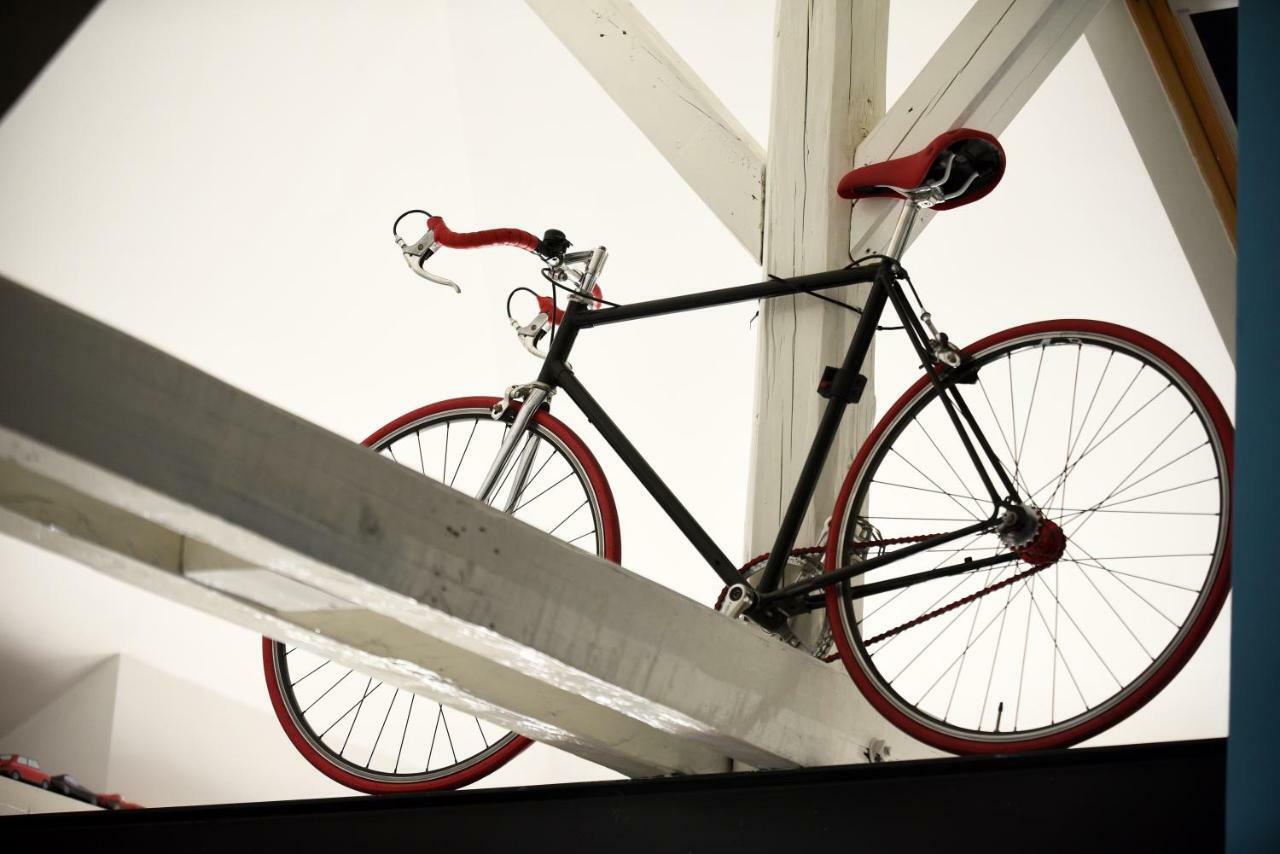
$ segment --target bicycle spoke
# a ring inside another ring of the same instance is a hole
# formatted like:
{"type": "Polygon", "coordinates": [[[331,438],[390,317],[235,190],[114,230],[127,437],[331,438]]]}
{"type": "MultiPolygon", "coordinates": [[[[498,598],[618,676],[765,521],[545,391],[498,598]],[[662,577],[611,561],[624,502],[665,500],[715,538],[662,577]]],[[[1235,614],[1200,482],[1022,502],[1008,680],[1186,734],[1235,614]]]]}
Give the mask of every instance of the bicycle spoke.
{"type": "MultiPolygon", "coordinates": [[[[1083,344],[1077,344],[1075,365],[1073,373],[1072,389],[1070,409],[1067,422],[1067,428],[1066,447],[1063,459],[1063,480],[1061,484],[1062,498],[1059,509],[1059,523],[1062,516],[1062,508],[1065,504],[1067,499],[1067,491],[1066,474],[1072,447],[1076,401],[1078,391],[1080,362],[1083,349],[1083,344]]],[[[1049,503],[1050,509],[1052,504],[1052,495],[1049,503]]]]}
{"type": "Polygon", "coordinates": [[[1067,617],[1068,621],[1073,627],[1082,639],[1094,654],[1094,655],[1111,676],[1116,683],[1118,688],[1122,688],[1123,684],[1083,630],[1067,608],[1059,603],[1063,614],[1067,617]]]}
{"type": "Polygon", "coordinates": [[[1209,477],[1156,491],[1151,493],[1114,502],[1108,505],[1100,505],[1100,507],[1090,508],[1078,519],[1076,527],[1067,533],[1068,540],[1074,536],[1090,517],[1091,513],[1103,507],[1113,507],[1186,489],[1213,481],[1217,481],[1218,477],[1209,477]]]}
{"type": "Polygon", "coordinates": [[[297,680],[290,683],[290,688],[295,688],[302,682],[322,668],[332,663],[332,661],[326,660],[303,676],[297,680]]]}
{"type": "MultiPolygon", "coordinates": [[[[1111,601],[1101,590],[1085,570],[1085,566],[1077,561],[1077,565],[1081,566],[1081,575],[1088,583],[1129,634],[1150,660],[1154,660],[1155,656],[1150,651],[1129,624],[1120,614],[1111,601]]],[[[1072,545],[1068,543],[1068,550],[1072,545]]]]}
{"type": "MultiPolygon", "coordinates": [[[[1070,474],[1069,460],[1078,442],[1083,435],[1093,409],[1115,355],[1114,350],[1108,354],[1107,360],[1100,373],[1084,415],[1081,421],[1079,431],[1075,436],[1075,440],[1070,442],[1063,468],[1056,482],[1060,485],[1065,483],[1070,474]]],[[[1058,488],[1056,489],[1045,505],[1051,505],[1058,488]]],[[[1038,494],[1044,487],[1040,490],[1036,490],[1032,495],[1038,494]]],[[[1055,483],[1052,479],[1049,483],[1055,483]]]]}
{"type": "Polygon", "coordinates": [[[411,723],[416,695],[410,692],[410,705],[407,713],[404,727],[402,731],[402,735],[399,746],[397,751],[395,764],[393,768],[393,774],[398,773],[403,752],[404,745],[411,723]]]}
{"type": "Polygon", "coordinates": [[[553,528],[547,534],[553,535],[566,523],[581,510],[588,505],[589,501],[586,500],[572,511],[553,528]]]}
{"type": "Polygon", "coordinates": [[[966,489],[963,479],[953,466],[948,458],[939,447],[931,435],[921,422],[917,421],[915,423],[923,433],[940,458],[955,477],[961,488],[965,490],[964,495],[978,505],[979,509],[983,506],[983,502],[966,489]]]}
{"type": "Polygon", "coordinates": [[[1044,360],[1045,349],[1042,345],[1040,349],[1040,358],[1038,364],[1031,394],[1027,407],[1027,412],[1024,422],[1024,429],[1021,443],[1018,448],[1018,453],[1015,459],[1015,468],[1020,469],[1020,465],[1030,430],[1030,421],[1036,395],[1039,387],[1041,372],[1044,360]]]}
{"type": "MultiPolygon", "coordinates": [[[[872,483],[880,485],[940,495],[955,499],[966,497],[972,498],[973,497],[944,491],[940,489],[931,489],[888,481],[877,480],[872,483]]],[[[968,518],[959,520],[960,521],[972,521],[980,517],[975,515],[970,511],[966,511],[971,513],[968,518]]]]}
{"type": "Polygon", "coordinates": [[[570,544],[574,544],[583,539],[589,536],[593,536],[597,533],[595,529],[593,529],[585,533],[573,538],[565,541],[570,544]]]}
{"type": "MultiPolygon", "coordinates": [[[[1122,586],[1147,605],[1151,611],[1158,615],[1176,629],[1180,626],[1146,597],[1139,593],[1130,585],[1115,573],[1111,573],[1112,577],[1122,586]]],[[[1092,556],[1089,552],[1077,543],[1075,547],[1084,553],[1091,561],[1098,563],[1097,559],[1092,556]]],[[[1103,570],[1110,572],[1106,566],[1099,564],[1103,570]]],[[[1079,564],[1084,568],[1089,568],[1087,564],[1079,564]]]]}
{"type": "MultiPolygon", "coordinates": [[[[485,757],[500,757],[524,740],[465,712],[459,725],[456,711],[437,703],[435,716],[418,708],[417,695],[410,692],[407,706],[399,701],[402,690],[347,667],[336,668],[323,656],[308,652],[302,660],[281,648],[274,657],[284,695],[309,742],[329,764],[361,777],[411,789],[429,783],[454,779],[485,757]],[[325,683],[319,673],[331,674],[325,683]]],[[[499,474],[493,500],[514,502],[522,520],[590,552],[603,553],[600,510],[580,462],[540,424],[532,424],[499,474]],[[511,484],[522,469],[523,483],[511,484]]],[[[474,463],[477,456],[493,459],[511,432],[511,422],[493,421],[486,406],[418,419],[383,437],[373,448],[377,453],[463,493],[475,495],[486,469],[474,463]]]]}
{"type": "Polygon", "coordinates": [[[903,456],[895,449],[890,450],[905,462],[933,485],[936,491],[943,495],[947,495],[951,497],[953,502],[965,512],[969,514],[975,521],[981,518],[971,510],[963,505],[959,500],[942,489],[940,485],[926,475],[917,467],[903,456]]]}
{"type": "MultiPolygon", "coordinates": [[[[1055,652],[1055,662],[1060,659],[1080,697],[1082,704],[1088,709],[1089,705],[1081,690],[1072,670],[1065,657],[1062,653],[1057,641],[1056,633],[1051,630],[1041,608],[1032,596],[1032,604],[1046,631],[1050,636],[1055,652]]],[[[1030,580],[1034,586],[1037,579],[1033,575],[1030,580]]],[[[1052,719],[1052,705],[1051,707],[1051,721],[1052,719]]]]}
{"type": "MultiPolygon", "coordinates": [[[[1088,564],[1113,574],[1157,584],[1171,588],[1193,593],[1198,595],[1201,591],[1199,589],[1177,584],[1167,581],[1108,568],[1100,564],[1088,564]]],[[[1126,558],[1105,558],[1109,560],[1126,559],[1134,559],[1138,557],[1185,557],[1189,556],[1206,557],[1212,557],[1212,554],[1204,554],[1200,555],[1170,555],[1148,556],[1133,556],[1126,558]]],[[[1062,559],[1082,566],[1087,562],[1064,556],[1062,559]]]]}
{"type": "MultiPolygon", "coordinates": [[[[955,694],[963,674],[964,664],[968,651],[976,641],[973,635],[981,609],[981,603],[974,611],[965,643],[960,654],[956,677],[953,683],[948,699],[947,707],[942,716],[943,721],[947,720],[954,700],[955,694]]],[[[993,566],[987,573],[982,584],[985,589],[991,582],[991,574],[997,569],[993,566]]],[[[1001,576],[1008,567],[1002,567],[1000,571],[1001,576]]],[[[928,696],[927,690],[924,696],[928,696]]]]}
{"type": "MultiPolygon", "coordinates": [[[[1017,696],[1014,717],[1014,727],[1016,731],[1020,713],[1027,652],[1029,643],[1032,608],[1030,605],[1028,608],[1026,626],[1024,632],[1024,641],[1019,672],[1017,696]]],[[[1028,589],[1032,607],[1034,607],[1034,586],[1028,583],[1028,589]]]]}
{"type": "Polygon", "coordinates": [[[575,474],[571,471],[550,486],[540,492],[532,498],[517,506],[511,513],[513,515],[526,507],[545,495],[553,489],[568,480],[575,474]]]}
{"type": "Polygon", "coordinates": [[[365,768],[371,765],[374,753],[376,752],[377,746],[380,741],[388,720],[400,693],[400,689],[397,688],[388,707],[382,723],[370,751],[369,756],[365,763],[365,768]]]}
{"type": "Polygon", "coordinates": [[[308,706],[303,711],[304,715],[321,700],[353,673],[355,672],[349,669],[346,673],[337,680],[308,706]]]}
{"type": "Polygon", "coordinates": [[[479,422],[473,422],[471,429],[463,448],[453,475],[448,481],[448,485],[452,488],[460,471],[475,434],[479,422]]]}
{"type": "Polygon", "coordinates": [[[447,474],[448,470],[448,454],[450,433],[452,422],[448,420],[445,425],[444,450],[441,473],[441,482],[448,482],[447,474]]]}
{"type": "MultiPolygon", "coordinates": [[[[978,720],[979,727],[985,718],[985,710],[989,701],[991,688],[993,683],[998,656],[1009,609],[1014,597],[1014,585],[1007,588],[1006,602],[1000,613],[1001,621],[992,655],[992,660],[978,720]]],[[[1020,590],[1026,590],[1025,579],[1020,590]]]]}
{"type": "Polygon", "coordinates": [[[454,764],[458,764],[458,757],[449,728],[445,711],[443,706],[441,706],[441,719],[443,723],[447,739],[453,759],[454,764]]]}

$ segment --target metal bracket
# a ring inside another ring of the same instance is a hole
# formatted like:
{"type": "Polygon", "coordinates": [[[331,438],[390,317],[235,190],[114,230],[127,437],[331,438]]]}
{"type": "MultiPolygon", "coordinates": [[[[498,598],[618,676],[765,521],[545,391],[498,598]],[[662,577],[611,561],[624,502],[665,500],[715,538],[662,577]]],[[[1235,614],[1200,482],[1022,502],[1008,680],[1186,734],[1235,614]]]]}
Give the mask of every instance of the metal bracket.
{"type": "Polygon", "coordinates": [[[883,739],[873,738],[862,753],[869,763],[879,763],[890,760],[891,748],[883,739]]]}
{"type": "Polygon", "coordinates": [[[720,612],[733,619],[737,619],[741,615],[757,601],[756,591],[748,584],[742,582],[729,587],[723,601],[720,606],[720,612]]]}
{"type": "Polygon", "coordinates": [[[493,420],[500,420],[505,414],[513,400],[522,400],[527,398],[530,392],[536,389],[544,392],[549,397],[556,390],[547,384],[539,382],[513,385],[506,389],[500,401],[492,405],[490,410],[493,420]]]}

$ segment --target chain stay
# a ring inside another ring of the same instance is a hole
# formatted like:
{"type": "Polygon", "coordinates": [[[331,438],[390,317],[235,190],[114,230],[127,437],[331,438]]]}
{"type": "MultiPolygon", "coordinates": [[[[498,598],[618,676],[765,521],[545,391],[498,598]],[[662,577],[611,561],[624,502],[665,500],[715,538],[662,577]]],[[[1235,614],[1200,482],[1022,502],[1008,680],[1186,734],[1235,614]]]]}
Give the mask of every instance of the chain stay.
{"type": "MultiPolygon", "coordinates": [[[[1034,566],[1005,580],[989,586],[866,640],[864,644],[868,646],[888,639],[907,630],[1037,574],[1053,563],[1049,562],[1034,566]]],[[[861,548],[881,548],[924,541],[942,535],[930,534],[860,541],[856,544],[861,548]]],[[[827,546],[814,546],[794,549],[789,554],[793,557],[801,557],[825,552],[827,546]]],[[[739,568],[739,572],[745,575],[748,571],[768,559],[770,553],[766,552],[752,559],[739,568]]],[[[823,659],[830,662],[838,659],[839,655],[832,655],[823,659]]],[[[717,610],[724,595],[723,590],[717,604],[717,610]]]]}

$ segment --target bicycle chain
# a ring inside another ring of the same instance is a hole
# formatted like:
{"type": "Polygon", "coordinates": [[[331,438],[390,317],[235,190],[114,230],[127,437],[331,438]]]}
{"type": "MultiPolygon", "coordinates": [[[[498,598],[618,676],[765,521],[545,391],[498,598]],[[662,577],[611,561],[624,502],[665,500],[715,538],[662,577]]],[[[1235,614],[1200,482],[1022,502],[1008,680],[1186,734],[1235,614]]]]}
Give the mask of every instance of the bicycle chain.
{"type": "Polygon", "coordinates": [[[1034,566],[1009,578],[967,596],[961,598],[947,605],[884,632],[865,641],[863,645],[867,646],[892,637],[906,630],[985,596],[989,594],[1040,572],[1052,564],[1043,564],[1038,566],[1034,566]]]}
{"type": "MultiPolygon", "coordinates": [[[[881,548],[892,545],[904,544],[926,540],[932,537],[940,536],[940,534],[926,534],[924,535],[908,536],[875,540],[859,541],[858,546],[869,548],[881,548]]],[[[826,552],[826,546],[813,546],[793,549],[789,553],[789,557],[802,557],[815,554],[820,554],[826,552]]],[[[737,569],[743,575],[762,562],[768,559],[771,553],[767,552],[753,558],[737,569]]],[[[721,592],[714,607],[719,610],[728,589],[726,586],[721,592]]]]}
{"type": "MultiPolygon", "coordinates": [[[[1032,567],[1005,580],[992,585],[918,617],[864,641],[866,647],[897,635],[906,630],[921,624],[1025,579],[1047,568],[1051,563],[1032,567]]],[[[936,533],[874,540],[861,541],[856,544],[863,548],[878,548],[924,541],[941,535],[936,533]]],[[[826,546],[814,546],[794,549],[789,553],[789,557],[799,557],[826,552],[826,546]]],[[[767,559],[771,553],[766,552],[752,559],[738,569],[743,574],[767,559]]],[[[838,660],[839,654],[822,659],[828,662],[838,660]]],[[[724,595],[723,590],[717,608],[724,595]]]]}

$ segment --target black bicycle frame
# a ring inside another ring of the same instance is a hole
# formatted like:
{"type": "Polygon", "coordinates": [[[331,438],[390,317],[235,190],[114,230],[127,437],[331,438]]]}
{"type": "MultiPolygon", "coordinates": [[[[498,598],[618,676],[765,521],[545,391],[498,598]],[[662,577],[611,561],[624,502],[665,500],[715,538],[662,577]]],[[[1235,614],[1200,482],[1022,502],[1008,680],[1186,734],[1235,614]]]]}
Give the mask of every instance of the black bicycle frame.
{"type": "MultiPolygon", "coordinates": [[[[945,373],[936,365],[923,329],[897,282],[897,264],[885,261],[833,271],[592,310],[579,299],[571,300],[549,345],[538,383],[563,389],[727,586],[743,581],[738,570],[584,386],[566,362],[581,329],[752,300],[807,293],[856,284],[872,284],[840,369],[828,369],[823,388],[828,401],[757,587],[758,603],[747,613],[770,614],[775,618],[821,607],[824,597],[809,594],[909,555],[996,526],[1003,509],[1018,510],[1015,488],[954,386],[963,380],[963,368],[945,373]],[[847,406],[856,401],[866,380],[859,375],[886,304],[891,301],[992,499],[992,517],[972,525],[903,547],[779,589],[779,582],[847,406]],[[992,467],[1006,493],[1002,497],[985,470],[982,455],[992,467]],[[970,440],[966,426],[978,440],[982,457],[970,440]]],[[[849,597],[855,598],[1015,559],[1013,553],[939,568],[876,583],[849,587],[849,597]]]]}

